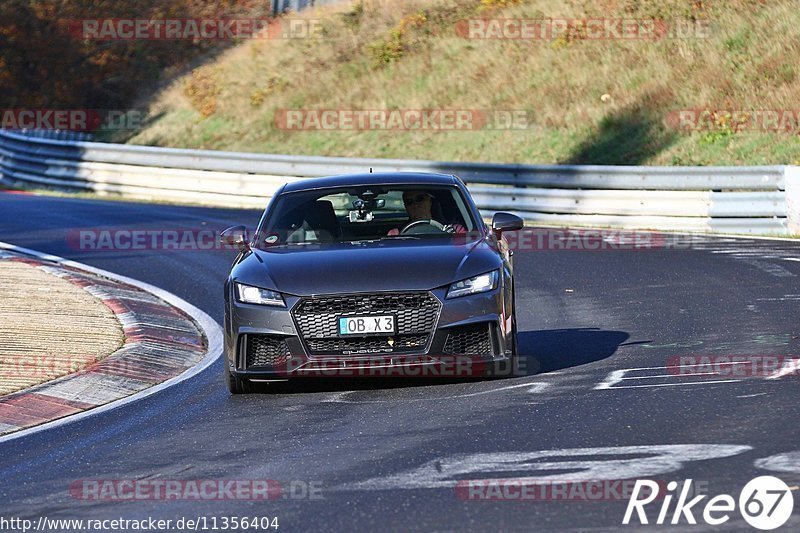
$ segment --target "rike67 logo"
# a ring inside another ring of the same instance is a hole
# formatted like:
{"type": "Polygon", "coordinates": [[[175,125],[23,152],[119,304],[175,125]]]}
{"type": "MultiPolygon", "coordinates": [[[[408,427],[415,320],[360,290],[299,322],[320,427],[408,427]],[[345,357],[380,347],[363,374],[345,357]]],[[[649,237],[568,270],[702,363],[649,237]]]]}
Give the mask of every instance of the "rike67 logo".
{"type": "Polygon", "coordinates": [[[659,493],[659,483],[649,480],[637,480],[628,504],[622,523],[630,524],[635,511],[639,524],[649,524],[645,506],[659,499],[661,504],[655,524],[680,524],[684,519],[687,524],[698,524],[695,513],[701,514],[703,522],[713,526],[723,525],[730,520],[738,505],[738,511],[747,523],[760,530],[773,530],[785,524],[793,513],[794,501],[791,489],[779,478],[772,476],[760,476],[748,482],[739,494],[738,503],[732,495],[722,494],[713,497],[701,504],[708,496],[699,495],[689,499],[692,494],[692,479],[685,480],[680,488],[678,482],[674,481],[667,484],[665,495],[659,493]],[[670,509],[673,500],[677,495],[677,501],[674,508],[670,509]]]}

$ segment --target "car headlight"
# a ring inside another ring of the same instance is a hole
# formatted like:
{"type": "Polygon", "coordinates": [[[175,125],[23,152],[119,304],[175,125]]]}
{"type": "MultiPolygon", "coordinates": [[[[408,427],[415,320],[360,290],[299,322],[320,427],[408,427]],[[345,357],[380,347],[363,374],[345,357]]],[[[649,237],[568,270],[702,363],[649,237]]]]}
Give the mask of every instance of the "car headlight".
{"type": "Polygon", "coordinates": [[[490,291],[496,288],[498,279],[498,271],[495,270],[481,275],[470,278],[451,284],[448,290],[446,298],[453,298],[490,291]]]}
{"type": "Polygon", "coordinates": [[[285,307],[285,303],[282,296],[279,292],[255,287],[238,283],[234,283],[238,301],[245,303],[254,304],[274,306],[285,307]]]}

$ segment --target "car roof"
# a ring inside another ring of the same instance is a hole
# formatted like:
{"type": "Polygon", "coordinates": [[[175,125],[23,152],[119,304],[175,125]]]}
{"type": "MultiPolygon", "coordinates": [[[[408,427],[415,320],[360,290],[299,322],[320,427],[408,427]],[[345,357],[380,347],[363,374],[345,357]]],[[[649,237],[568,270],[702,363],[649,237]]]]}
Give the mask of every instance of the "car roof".
{"type": "Polygon", "coordinates": [[[368,173],[348,174],[299,180],[287,183],[282,192],[292,192],[339,187],[385,185],[414,185],[418,184],[433,185],[453,185],[457,183],[456,178],[452,175],[433,173],[405,172],[393,172],[389,173],[368,173]]]}

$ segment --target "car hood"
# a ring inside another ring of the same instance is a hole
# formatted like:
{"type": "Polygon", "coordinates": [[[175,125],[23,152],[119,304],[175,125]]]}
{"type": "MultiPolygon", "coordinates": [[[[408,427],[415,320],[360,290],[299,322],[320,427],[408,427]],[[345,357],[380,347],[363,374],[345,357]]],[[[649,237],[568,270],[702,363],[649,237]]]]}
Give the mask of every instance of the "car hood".
{"type": "Polygon", "coordinates": [[[234,269],[232,278],[237,281],[300,296],[319,294],[404,290],[429,290],[498,268],[501,264],[501,259],[493,245],[484,238],[463,243],[454,243],[450,241],[388,240],[370,242],[291,246],[252,250],[234,269]]]}

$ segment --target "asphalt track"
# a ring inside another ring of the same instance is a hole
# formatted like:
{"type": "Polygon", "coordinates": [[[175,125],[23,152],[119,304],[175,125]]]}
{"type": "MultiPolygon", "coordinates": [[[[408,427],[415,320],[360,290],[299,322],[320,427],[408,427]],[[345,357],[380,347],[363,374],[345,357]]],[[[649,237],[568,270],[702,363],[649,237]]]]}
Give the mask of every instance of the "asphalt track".
{"type": "MultiPolygon", "coordinates": [[[[363,381],[317,380],[288,391],[232,397],[223,386],[220,361],[193,378],[137,402],[77,422],[0,444],[0,513],[2,517],[83,519],[278,516],[281,531],[532,530],[619,530],[627,501],[475,501],[458,497],[457,480],[550,476],[569,481],[588,479],[602,467],[602,479],[648,477],[663,482],[691,478],[704,484],[711,494],[738,494],[747,481],[759,475],[776,475],[792,486],[800,485],[800,377],[680,378],[662,369],[671,357],[686,355],[800,355],[800,242],[703,238],[688,249],[593,251],[519,251],[515,261],[521,351],[540,372],[508,380],[445,382],[403,379],[363,381]],[[69,485],[84,479],[266,479],[297,488],[296,497],[265,501],[116,501],[75,499],[69,485]],[[319,490],[314,499],[303,498],[303,482],[319,490]]],[[[113,229],[254,226],[258,212],[5,194],[0,193],[0,240],[53,254],[141,280],[172,292],[222,322],[222,284],[234,254],[224,251],[84,251],[68,243],[68,232],[77,228],[113,229]]],[[[750,530],[736,511],[724,529],[750,530]]],[[[799,500],[786,529],[800,527],[799,500]]],[[[653,522],[659,510],[656,503],[647,513],[653,522]]],[[[698,531],[708,527],[685,525],[680,527],[698,531]]]]}

